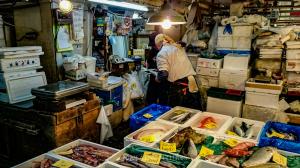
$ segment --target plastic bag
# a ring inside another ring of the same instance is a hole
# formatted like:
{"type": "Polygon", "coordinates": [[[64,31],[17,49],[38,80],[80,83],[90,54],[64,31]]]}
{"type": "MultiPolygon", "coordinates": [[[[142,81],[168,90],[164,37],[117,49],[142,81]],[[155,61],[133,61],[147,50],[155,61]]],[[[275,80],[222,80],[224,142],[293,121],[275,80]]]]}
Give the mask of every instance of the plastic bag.
{"type": "Polygon", "coordinates": [[[113,136],[113,133],[111,125],[109,121],[105,110],[103,106],[102,105],[101,110],[98,116],[96,123],[101,124],[101,130],[100,139],[100,143],[101,145],[104,141],[104,140],[113,136]]]}
{"type": "Polygon", "coordinates": [[[213,53],[217,45],[218,31],[218,29],[219,19],[216,19],[216,23],[215,24],[212,32],[211,37],[208,44],[208,49],[209,53],[213,53]]]}
{"type": "Polygon", "coordinates": [[[127,81],[129,85],[129,87],[131,91],[131,99],[133,99],[142,98],[144,95],[144,93],[141,85],[139,81],[138,75],[136,71],[132,72],[132,74],[126,74],[123,76],[127,81]]]}

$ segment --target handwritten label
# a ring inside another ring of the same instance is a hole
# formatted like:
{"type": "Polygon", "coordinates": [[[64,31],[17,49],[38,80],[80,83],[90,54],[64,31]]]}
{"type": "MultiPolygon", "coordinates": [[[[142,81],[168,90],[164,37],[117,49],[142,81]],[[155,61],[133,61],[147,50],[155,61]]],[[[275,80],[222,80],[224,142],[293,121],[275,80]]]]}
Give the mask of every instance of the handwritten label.
{"type": "Polygon", "coordinates": [[[151,143],[155,141],[155,136],[153,135],[148,135],[141,137],[140,140],[147,143],[151,143]]]}
{"type": "Polygon", "coordinates": [[[218,126],[214,123],[211,122],[204,125],[204,127],[208,129],[213,129],[217,127],[218,126]]]}
{"type": "Polygon", "coordinates": [[[61,160],[60,160],[56,162],[51,166],[54,166],[60,168],[69,168],[73,166],[75,164],[69,161],[61,160]]]}
{"type": "Polygon", "coordinates": [[[226,134],[234,136],[239,136],[237,134],[231,131],[226,131],[226,134]]]}
{"type": "Polygon", "coordinates": [[[238,143],[238,141],[234,139],[228,139],[223,142],[231,147],[235,147],[238,143]]]}
{"type": "Polygon", "coordinates": [[[283,156],[276,151],[277,152],[274,152],[273,156],[273,160],[274,162],[284,166],[287,166],[287,158],[283,156]]]}
{"type": "Polygon", "coordinates": [[[151,114],[147,113],[142,116],[148,119],[153,117],[151,114]]]}
{"type": "Polygon", "coordinates": [[[146,163],[159,165],[160,161],[161,161],[162,155],[158,153],[150,152],[144,152],[143,156],[141,160],[141,161],[146,163]]]}
{"type": "Polygon", "coordinates": [[[176,143],[166,143],[168,142],[161,141],[160,144],[160,150],[172,153],[176,152],[176,143]]]}
{"type": "Polygon", "coordinates": [[[214,151],[204,146],[202,146],[199,154],[200,157],[204,157],[209,156],[214,154],[214,151]]]}

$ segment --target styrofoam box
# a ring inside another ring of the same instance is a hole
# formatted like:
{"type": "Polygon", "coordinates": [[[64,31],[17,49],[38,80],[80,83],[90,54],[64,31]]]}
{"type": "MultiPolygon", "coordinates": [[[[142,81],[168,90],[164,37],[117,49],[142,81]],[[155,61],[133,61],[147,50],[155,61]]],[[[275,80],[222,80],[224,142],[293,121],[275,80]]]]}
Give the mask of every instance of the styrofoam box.
{"type": "Polygon", "coordinates": [[[271,94],[265,93],[253,92],[247,91],[246,94],[245,104],[258,106],[270,108],[278,108],[279,106],[279,94],[271,94]]]}
{"type": "MultiPolygon", "coordinates": [[[[50,154],[43,154],[41,155],[29,160],[22,163],[11,168],[31,168],[33,167],[33,163],[35,162],[39,162],[43,160],[44,159],[49,159],[54,161],[58,161],[63,159],[61,157],[50,154]]],[[[84,167],[79,165],[75,163],[73,166],[75,168],[84,168],[84,167]]]]}
{"type": "MultiPolygon", "coordinates": [[[[233,25],[235,24],[231,25],[232,29],[232,35],[230,36],[241,36],[250,37],[250,39],[253,33],[253,26],[251,25],[233,25]]],[[[224,32],[225,26],[219,26],[218,31],[218,37],[223,36],[229,36],[229,34],[227,33],[224,34],[224,32]]]]}
{"type": "Polygon", "coordinates": [[[222,130],[222,136],[226,138],[232,138],[246,141],[250,141],[255,143],[257,144],[259,140],[259,136],[265,124],[264,122],[253,120],[241,118],[235,117],[232,121],[230,125],[227,127],[223,127],[226,129],[222,130]],[[233,126],[237,124],[242,124],[240,123],[244,122],[248,124],[252,125],[253,129],[253,136],[250,138],[245,138],[237,136],[230,135],[226,134],[226,131],[231,131],[233,130],[233,126]]]}
{"type": "Polygon", "coordinates": [[[300,60],[286,60],[286,71],[294,71],[299,72],[300,70],[300,60]]]}
{"type": "Polygon", "coordinates": [[[186,125],[189,121],[193,120],[196,116],[196,114],[201,113],[201,111],[189,108],[177,106],[173,108],[161,116],[157,118],[157,120],[163,123],[166,123],[178,126],[179,127],[186,127],[186,125]],[[174,122],[166,120],[171,117],[174,112],[178,110],[187,111],[191,113],[192,113],[193,116],[184,123],[182,124],[178,124],[174,122]]]}
{"type": "Polygon", "coordinates": [[[270,108],[263,107],[250,105],[244,104],[242,116],[244,118],[261,121],[265,122],[271,120],[271,121],[277,119],[279,114],[280,114],[278,109],[270,108]]]}
{"type": "MultiPolygon", "coordinates": [[[[51,151],[49,153],[55,156],[57,156],[69,161],[76,163],[74,164],[83,165],[85,167],[90,168],[94,168],[94,167],[77,161],[71,159],[60,155],[55,154],[57,153],[67,151],[79,145],[87,145],[100,149],[102,149],[113,152],[114,153],[116,153],[120,150],[109,147],[98,144],[84,140],[80,139],[74,141],[62,146],[51,151]]],[[[96,167],[100,167],[101,165],[101,164],[97,166],[96,167]]]]}
{"type": "Polygon", "coordinates": [[[290,84],[296,83],[300,83],[300,73],[292,72],[287,72],[287,83],[290,84]]]}
{"type": "Polygon", "coordinates": [[[219,77],[215,77],[200,75],[196,75],[196,78],[197,82],[200,82],[202,86],[211,87],[219,87],[219,77]]]}
{"type": "Polygon", "coordinates": [[[122,166],[112,162],[107,161],[101,165],[100,168],[117,168],[124,167],[125,168],[125,166],[122,166]]]}
{"type": "Polygon", "coordinates": [[[250,75],[250,69],[246,70],[237,70],[225,69],[221,69],[220,74],[219,82],[219,86],[220,88],[231,89],[239,90],[244,91],[245,89],[245,84],[250,75]]]}
{"type": "Polygon", "coordinates": [[[292,49],[288,49],[286,52],[286,58],[289,59],[294,60],[292,59],[296,60],[294,59],[300,59],[300,49],[293,49],[295,50],[292,49]]]}
{"type": "Polygon", "coordinates": [[[217,48],[230,49],[245,49],[250,50],[251,48],[252,41],[251,37],[243,36],[232,36],[228,35],[230,36],[219,36],[217,40],[217,48]]]}
{"type": "Polygon", "coordinates": [[[201,67],[197,67],[196,69],[196,73],[202,75],[207,76],[218,77],[219,75],[220,69],[207,68],[201,67]]]}
{"type": "Polygon", "coordinates": [[[139,144],[145,146],[152,147],[158,142],[166,136],[174,132],[178,127],[176,125],[164,122],[158,121],[153,121],[143,127],[124,137],[124,147],[125,147],[133,143],[139,144]],[[159,128],[162,127],[168,130],[163,136],[157,139],[153,142],[151,143],[147,143],[139,140],[133,139],[133,136],[144,130],[151,129],[157,129],[159,128]]]}
{"type": "Polygon", "coordinates": [[[283,81],[279,81],[279,83],[277,84],[260,83],[254,82],[254,79],[251,78],[246,82],[246,86],[245,90],[251,92],[267,93],[272,94],[281,94],[283,87],[283,81]]]}
{"type": "Polygon", "coordinates": [[[187,126],[191,126],[193,129],[209,133],[215,135],[221,135],[223,129],[225,129],[222,127],[226,127],[231,123],[232,117],[224,115],[208,112],[204,112],[197,114],[197,117],[196,117],[187,124],[187,126]],[[203,119],[207,118],[208,117],[212,117],[216,120],[217,126],[217,127],[213,129],[209,129],[199,128],[198,127],[200,123],[203,119]]]}
{"type": "Polygon", "coordinates": [[[223,99],[211,97],[208,96],[207,103],[207,111],[224,115],[227,115],[233,117],[241,117],[242,109],[243,100],[239,101],[238,101],[223,99]]]}
{"type": "Polygon", "coordinates": [[[187,53],[187,55],[194,69],[196,69],[197,65],[197,62],[199,54],[195,53],[187,53]]]}
{"type": "Polygon", "coordinates": [[[214,59],[202,58],[198,58],[197,65],[198,66],[200,67],[211,68],[219,69],[222,68],[223,64],[223,59],[214,59]]]}
{"type": "MultiPolygon", "coordinates": [[[[133,143],[119,151],[119,152],[116,153],[106,161],[108,161],[108,163],[112,163],[111,162],[115,164],[113,165],[118,165],[119,168],[127,168],[127,167],[117,164],[116,161],[118,161],[122,156],[125,152],[127,148],[128,148],[132,145],[139,145],[141,144],[137,144],[133,143]]],[[[180,158],[184,158],[189,159],[191,158],[187,158],[187,157],[176,154],[171,154],[180,158]]],[[[191,168],[192,164],[193,166],[193,160],[188,167],[186,168],[191,168]]]]}
{"type": "Polygon", "coordinates": [[[224,58],[223,70],[224,69],[232,69],[243,70],[247,70],[248,68],[250,57],[250,55],[245,55],[231,54],[227,54],[224,58]]]}

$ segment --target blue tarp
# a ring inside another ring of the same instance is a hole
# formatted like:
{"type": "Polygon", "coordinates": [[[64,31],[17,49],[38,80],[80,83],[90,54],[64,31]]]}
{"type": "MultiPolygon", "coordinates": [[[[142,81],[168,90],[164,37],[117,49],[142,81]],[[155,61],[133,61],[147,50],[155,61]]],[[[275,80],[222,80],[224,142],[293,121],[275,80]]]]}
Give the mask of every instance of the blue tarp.
{"type": "Polygon", "coordinates": [[[156,104],[152,104],[135,113],[130,116],[130,127],[132,131],[134,131],[144,126],[147,122],[152,121],[153,121],[157,118],[162,115],[166,112],[172,109],[168,106],[164,106],[156,104]],[[152,117],[150,118],[146,118],[142,115],[149,113],[152,117]]]}
{"type": "Polygon", "coordinates": [[[277,122],[272,122],[270,121],[266,123],[263,129],[260,137],[259,144],[258,144],[260,147],[269,146],[277,147],[279,149],[300,154],[300,127],[277,122]],[[296,137],[295,141],[282,139],[274,137],[270,138],[268,138],[266,134],[268,131],[269,133],[272,128],[277,131],[279,132],[286,133],[290,133],[296,136],[296,137]]]}

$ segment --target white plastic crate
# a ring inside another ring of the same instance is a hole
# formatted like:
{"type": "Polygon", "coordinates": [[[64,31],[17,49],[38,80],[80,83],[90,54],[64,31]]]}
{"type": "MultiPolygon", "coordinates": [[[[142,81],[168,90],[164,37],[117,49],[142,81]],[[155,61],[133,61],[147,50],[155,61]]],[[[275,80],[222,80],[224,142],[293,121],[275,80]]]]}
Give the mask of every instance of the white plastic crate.
{"type": "Polygon", "coordinates": [[[242,109],[243,100],[239,101],[224,99],[216,98],[208,96],[207,101],[207,111],[224,115],[227,115],[233,117],[241,117],[242,109]]]}
{"type": "Polygon", "coordinates": [[[207,76],[218,77],[219,75],[220,69],[207,68],[201,67],[197,67],[196,69],[196,73],[202,75],[207,76]]]}
{"type": "Polygon", "coordinates": [[[248,65],[250,60],[250,55],[245,55],[231,54],[227,54],[224,58],[223,70],[224,69],[231,69],[242,70],[246,70],[248,69],[248,65]]]}
{"type": "Polygon", "coordinates": [[[255,80],[251,78],[246,82],[246,86],[245,90],[251,92],[265,93],[274,94],[281,94],[283,87],[283,81],[279,81],[277,84],[267,83],[258,83],[253,81],[255,80]]]}
{"type": "Polygon", "coordinates": [[[300,72],[300,60],[286,60],[286,71],[295,71],[293,72],[297,71],[295,72],[300,72]]]}
{"type": "Polygon", "coordinates": [[[225,129],[222,127],[226,127],[231,123],[232,117],[224,115],[208,112],[204,112],[197,114],[197,117],[196,117],[187,124],[187,126],[190,126],[194,129],[198,131],[201,131],[209,133],[207,134],[217,135],[221,135],[223,129],[225,129]],[[200,122],[206,118],[208,117],[213,117],[215,120],[217,124],[217,127],[212,129],[199,128],[200,122]]]}
{"type": "Polygon", "coordinates": [[[250,69],[246,70],[237,70],[225,69],[221,69],[220,74],[219,82],[219,86],[220,88],[231,89],[239,90],[244,91],[245,89],[245,84],[248,79],[250,75],[250,69]]]}
{"type": "Polygon", "coordinates": [[[275,108],[275,109],[279,107],[279,94],[271,94],[267,93],[253,92],[247,91],[246,94],[245,104],[251,105],[264,107],[271,108],[275,108]]]}
{"type": "Polygon", "coordinates": [[[253,142],[257,144],[259,140],[259,137],[263,127],[264,127],[265,123],[260,121],[253,120],[241,118],[235,117],[232,121],[230,125],[227,126],[229,127],[224,127],[224,130],[222,130],[222,136],[226,138],[232,138],[241,140],[245,141],[249,141],[253,142]],[[237,124],[242,124],[240,123],[244,122],[248,124],[252,125],[253,129],[253,136],[250,138],[245,138],[237,136],[231,135],[226,134],[226,131],[231,131],[233,130],[233,126],[237,124]]]}
{"type": "Polygon", "coordinates": [[[223,64],[223,59],[214,59],[202,58],[198,58],[197,65],[198,67],[213,68],[218,69],[222,68],[223,64]]]}
{"type": "Polygon", "coordinates": [[[219,77],[215,77],[200,75],[196,75],[196,78],[197,82],[201,83],[202,86],[209,87],[219,87],[219,77]]]}
{"type": "Polygon", "coordinates": [[[296,60],[300,59],[300,49],[287,49],[286,54],[286,58],[290,60],[296,60]]]}
{"type": "Polygon", "coordinates": [[[166,136],[172,133],[178,128],[176,125],[164,122],[158,121],[153,121],[143,127],[124,137],[124,147],[125,147],[133,143],[139,144],[145,146],[152,147],[158,142],[166,136]],[[150,143],[149,143],[134,139],[133,137],[142,131],[149,129],[157,129],[159,128],[163,128],[167,131],[162,136],[156,139],[155,140],[154,142],[150,143]]]}
{"type": "Polygon", "coordinates": [[[261,121],[266,122],[270,120],[274,120],[278,119],[279,110],[277,109],[263,107],[250,105],[244,104],[242,116],[244,118],[261,121]]]}
{"type": "MultiPolygon", "coordinates": [[[[109,151],[113,153],[116,153],[120,150],[109,147],[98,144],[84,140],[80,139],[74,141],[62,146],[51,151],[49,153],[55,156],[57,156],[69,161],[76,163],[74,164],[82,165],[87,168],[95,168],[95,167],[79,162],[63,156],[56,154],[58,153],[67,151],[79,145],[88,145],[94,147],[98,149],[103,149],[109,151]]],[[[96,165],[97,168],[102,166],[101,165],[100,163],[97,167],[96,165]]]]}
{"type": "MultiPolygon", "coordinates": [[[[29,160],[17,165],[12,167],[13,168],[32,168],[34,164],[34,162],[39,162],[43,160],[44,159],[49,159],[53,161],[55,161],[64,160],[61,157],[50,154],[43,154],[41,155],[29,160]]],[[[78,168],[84,168],[81,164],[81,166],[73,162],[75,164],[71,167],[78,168]]]]}
{"type": "Polygon", "coordinates": [[[166,123],[178,126],[179,127],[186,127],[186,125],[189,121],[193,120],[196,116],[196,114],[201,113],[201,111],[189,108],[177,106],[173,108],[158,118],[156,119],[159,121],[163,123],[166,123]],[[179,111],[177,110],[183,111],[187,111],[191,113],[192,115],[192,117],[186,121],[186,122],[182,124],[178,124],[174,122],[168,120],[172,115],[173,117],[174,112],[179,111]]]}
{"type": "MultiPolygon", "coordinates": [[[[128,168],[126,167],[118,164],[115,162],[119,161],[122,156],[125,152],[127,148],[128,148],[132,145],[139,145],[141,144],[137,144],[133,143],[119,151],[119,152],[116,153],[111,157],[107,160],[110,164],[111,162],[115,164],[113,165],[118,165],[119,168],[128,168]]],[[[171,155],[181,158],[191,159],[189,158],[187,158],[187,157],[176,154],[173,154],[171,155]]],[[[191,166],[192,166],[194,162],[192,161],[188,167],[186,168],[191,168],[191,166]]]]}

